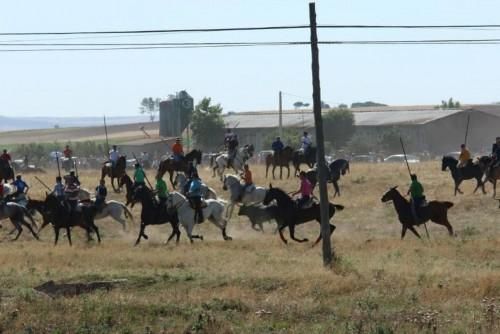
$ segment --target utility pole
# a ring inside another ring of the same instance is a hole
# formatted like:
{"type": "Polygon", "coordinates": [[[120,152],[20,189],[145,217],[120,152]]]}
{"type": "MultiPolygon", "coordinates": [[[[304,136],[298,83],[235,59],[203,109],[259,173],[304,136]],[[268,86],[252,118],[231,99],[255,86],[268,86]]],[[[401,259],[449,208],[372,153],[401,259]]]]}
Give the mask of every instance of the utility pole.
{"type": "Polygon", "coordinates": [[[282,119],[282,93],[283,92],[279,91],[279,136],[281,137],[283,136],[282,119]]]}
{"type": "Polygon", "coordinates": [[[319,68],[319,54],[316,21],[316,16],[315,3],[309,3],[310,28],[311,36],[312,72],[313,94],[313,108],[317,143],[318,185],[320,196],[321,226],[322,245],[323,257],[323,262],[325,266],[331,266],[333,260],[333,256],[330,238],[329,209],[329,204],[327,188],[327,174],[324,147],[324,139],[322,118],[321,109],[321,94],[319,68]]]}

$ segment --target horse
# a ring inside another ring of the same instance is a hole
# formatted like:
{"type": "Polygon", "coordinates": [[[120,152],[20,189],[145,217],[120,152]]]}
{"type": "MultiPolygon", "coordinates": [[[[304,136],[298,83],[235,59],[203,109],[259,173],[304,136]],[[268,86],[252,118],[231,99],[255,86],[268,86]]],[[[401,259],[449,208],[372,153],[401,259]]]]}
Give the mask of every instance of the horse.
{"type": "Polygon", "coordinates": [[[230,199],[230,203],[227,209],[226,214],[226,218],[231,219],[235,204],[240,202],[244,205],[248,205],[261,203],[264,199],[266,195],[266,189],[262,187],[254,187],[250,192],[246,191],[242,193],[243,187],[240,183],[238,177],[234,175],[228,174],[224,175],[223,182],[223,190],[229,190],[231,195],[230,199]]]}
{"type": "MultiPolygon", "coordinates": [[[[328,167],[329,172],[327,177],[327,182],[332,182],[334,189],[334,193],[333,197],[340,196],[340,188],[338,184],[340,177],[350,172],[349,161],[342,159],[337,159],[332,162],[328,167]]],[[[309,169],[306,173],[306,177],[310,182],[314,189],[317,183],[317,167],[312,168],[314,169],[309,169]]]]}
{"type": "Polygon", "coordinates": [[[419,238],[421,238],[419,234],[414,227],[422,224],[430,220],[437,224],[445,226],[448,230],[450,236],[453,236],[453,229],[448,220],[447,214],[448,210],[453,206],[453,202],[443,201],[430,201],[426,207],[419,208],[417,211],[419,219],[416,223],[412,213],[410,202],[401,195],[395,186],[385,193],[381,199],[382,202],[387,202],[392,201],[398,216],[399,220],[402,225],[401,239],[405,238],[407,228],[419,238]]]}
{"type": "Polygon", "coordinates": [[[44,219],[44,224],[52,223],[55,234],[55,240],[54,245],[57,245],[59,237],[59,231],[61,228],[65,228],[70,246],[72,245],[71,234],[71,227],[75,226],[79,226],[86,230],[89,241],[90,239],[90,234],[93,230],[96,234],[100,244],[101,240],[98,227],[94,224],[95,208],[91,206],[79,205],[81,211],[75,211],[70,213],[68,210],[54,194],[47,194],[44,203],[43,208],[39,208],[38,210],[42,215],[44,219]]]}
{"type": "Polygon", "coordinates": [[[194,149],[183,157],[180,161],[175,161],[173,157],[169,157],[166,159],[160,162],[157,172],[157,177],[162,178],[167,171],[169,174],[169,179],[175,190],[175,186],[173,180],[173,175],[174,171],[180,172],[187,172],[189,162],[195,162],[196,165],[201,164],[202,158],[202,151],[194,149]]]}
{"type": "Polygon", "coordinates": [[[9,162],[3,159],[0,159],[0,180],[2,180],[3,179],[7,184],[8,180],[14,180],[14,172],[12,167],[9,162]]]}
{"type": "Polygon", "coordinates": [[[493,185],[493,198],[497,197],[496,196],[496,184],[498,179],[500,179],[500,166],[494,166],[493,158],[488,156],[483,156],[479,158],[479,162],[477,163],[482,167],[480,168],[484,171],[485,177],[484,182],[488,181],[492,183],[493,185]]]}
{"type": "Polygon", "coordinates": [[[165,207],[161,208],[155,200],[152,192],[148,187],[140,186],[133,191],[134,199],[142,203],[141,217],[141,222],[140,231],[137,239],[135,245],[139,244],[142,237],[147,240],[148,236],[145,234],[145,230],[148,225],[158,225],[170,223],[172,227],[172,231],[167,241],[167,244],[176,235],[176,243],[178,243],[180,238],[179,222],[177,215],[173,214],[165,207]]]}
{"type": "MultiPolygon", "coordinates": [[[[298,208],[295,201],[282,190],[278,188],[274,188],[270,183],[270,187],[267,191],[263,204],[268,206],[274,199],[277,203],[277,214],[279,227],[278,230],[281,239],[286,245],[288,241],[284,238],[282,230],[287,226],[289,229],[290,237],[295,241],[300,243],[309,241],[306,239],[297,239],[295,236],[295,226],[304,223],[315,220],[321,224],[321,213],[319,203],[314,203],[310,208],[298,208]]],[[[332,218],[337,210],[341,211],[345,208],[341,205],[329,203],[329,219],[332,218]]],[[[321,230],[320,233],[313,245],[313,248],[322,239],[321,230]]],[[[330,237],[336,227],[332,224],[330,224],[330,237]]]]}
{"type": "MultiPolygon", "coordinates": [[[[176,210],[180,224],[184,227],[191,243],[193,242],[193,238],[198,238],[203,240],[203,236],[197,236],[192,234],[193,229],[196,224],[194,220],[195,218],[195,211],[191,206],[188,199],[185,196],[178,192],[170,192],[167,197],[167,208],[176,210]]],[[[227,220],[223,218],[225,202],[221,200],[208,199],[206,201],[206,206],[202,209],[203,213],[203,218],[207,219],[220,229],[224,240],[232,240],[232,238],[226,234],[227,220]]]]}
{"type": "Polygon", "coordinates": [[[134,199],[134,183],[130,177],[129,175],[125,174],[123,176],[119,178],[118,183],[119,189],[123,188],[124,185],[126,189],[126,206],[130,205],[131,208],[133,208],[136,202],[134,199]]]}
{"type": "Polygon", "coordinates": [[[101,171],[101,179],[103,179],[107,176],[111,178],[111,184],[114,191],[118,193],[120,191],[119,187],[118,190],[115,186],[114,180],[116,179],[120,179],[124,174],[125,176],[126,164],[126,156],[120,156],[117,161],[115,167],[112,167],[112,166],[111,162],[107,162],[103,164],[101,171]]]}
{"type": "Polygon", "coordinates": [[[32,216],[26,208],[17,203],[13,202],[9,202],[0,204],[0,220],[9,218],[12,223],[17,231],[17,234],[13,240],[17,240],[23,231],[22,226],[27,227],[35,238],[35,239],[39,240],[38,234],[34,230],[33,228],[37,229],[37,226],[32,216]],[[27,216],[31,223],[31,226],[25,219],[27,216]]]}
{"type": "MultiPolygon", "coordinates": [[[[184,195],[186,195],[184,191],[185,186],[187,181],[187,178],[184,173],[177,173],[175,178],[174,180],[174,184],[175,186],[179,186],[180,192],[184,195]]],[[[201,188],[201,193],[203,198],[208,199],[217,199],[217,195],[214,189],[210,187],[209,188],[206,184],[202,183],[201,188]]]]}
{"type": "Polygon", "coordinates": [[[303,149],[295,150],[293,154],[292,161],[293,165],[295,169],[295,176],[299,176],[298,175],[300,169],[300,165],[304,163],[310,168],[314,168],[313,167],[316,162],[316,147],[310,147],[306,155],[303,149]]]}
{"type": "Polygon", "coordinates": [[[74,157],[62,157],[61,159],[60,157],[62,167],[66,172],[70,172],[76,165],[76,161],[74,157]]]}
{"type": "Polygon", "coordinates": [[[274,173],[277,166],[281,167],[280,168],[280,179],[282,179],[283,166],[284,168],[285,166],[288,172],[287,177],[288,179],[290,176],[290,169],[289,165],[293,158],[294,151],[290,146],[286,146],[280,153],[279,155],[272,154],[268,154],[265,159],[266,165],[266,179],[268,176],[268,171],[270,166],[272,165],[272,175],[275,180],[275,175],[274,173]]]}
{"type": "MultiPolygon", "coordinates": [[[[253,155],[254,151],[254,147],[251,143],[237,149],[234,159],[232,161],[231,166],[236,173],[243,170],[244,165],[253,155]]],[[[212,168],[213,172],[213,177],[216,177],[216,171],[222,182],[223,174],[225,170],[228,166],[228,155],[229,154],[225,153],[218,156],[215,160],[215,164],[212,168]]]]}
{"type": "Polygon", "coordinates": [[[443,156],[442,161],[442,171],[446,171],[447,167],[450,171],[455,184],[454,194],[456,197],[457,193],[463,194],[459,187],[463,180],[476,179],[477,183],[473,193],[477,193],[476,192],[480,186],[484,195],[486,193],[484,183],[482,180],[484,171],[480,164],[474,164],[468,163],[464,168],[457,168],[458,160],[453,157],[449,156],[443,156]]]}

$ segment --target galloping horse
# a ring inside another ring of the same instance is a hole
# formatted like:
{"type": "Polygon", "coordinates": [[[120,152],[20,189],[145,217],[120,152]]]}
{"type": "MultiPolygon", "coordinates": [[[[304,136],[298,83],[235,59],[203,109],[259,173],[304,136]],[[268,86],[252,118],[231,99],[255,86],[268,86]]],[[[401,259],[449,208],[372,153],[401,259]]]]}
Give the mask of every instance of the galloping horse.
{"type": "MultiPolygon", "coordinates": [[[[188,182],[187,178],[184,173],[177,173],[175,178],[174,181],[174,185],[179,187],[180,192],[184,195],[186,195],[184,192],[184,187],[185,187],[187,182],[188,182]]],[[[210,187],[209,188],[206,184],[202,183],[201,188],[201,194],[203,198],[208,199],[217,199],[217,195],[214,189],[210,187]]]]}
{"type": "Polygon", "coordinates": [[[174,171],[180,171],[186,173],[188,168],[189,162],[196,162],[197,165],[201,164],[202,158],[202,151],[194,149],[183,157],[180,161],[175,161],[173,157],[169,157],[166,159],[160,162],[157,173],[157,177],[162,178],[167,171],[169,174],[169,179],[175,190],[175,186],[173,180],[173,175],[174,171]]]}
{"type": "Polygon", "coordinates": [[[242,196],[241,197],[241,204],[246,205],[261,203],[264,199],[266,194],[265,188],[261,187],[256,187],[250,192],[245,191],[241,195],[242,187],[237,176],[228,174],[229,175],[224,175],[223,182],[223,190],[229,190],[231,195],[230,198],[230,203],[226,211],[226,217],[230,219],[233,213],[234,207],[238,201],[238,197],[242,196]]]}
{"type": "Polygon", "coordinates": [[[126,157],[124,156],[120,156],[117,161],[115,167],[112,167],[112,164],[109,162],[104,163],[101,170],[101,179],[103,179],[107,176],[111,178],[111,183],[112,187],[115,192],[119,192],[119,188],[116,188],[115,185],[114,180],[117,179],[121,178],[126,172],[126,157]]]}
{"type": "MultiPolygon", "coordinates": [[[[254,151],[254,147],[251,143],[246,145],[238,149],[232,162],[232,167],[236,173],[243,170],[243,167],[247,160],[249,160],[253,155],[254,151]]],[[[212,166],[213,172],[213,177],[216,177],[216,171],[222,182],[223,174],[225,170],[228,166],[228,155],[229,154],[225,153],[220,155],[215,159],[215,164],[213,168],[212,166]]]]}
{"type": "Polygon", "coordinates": [[[275,180],[275,174],[274,174],[276,167],[280,166],[280,180],[282,177],[283,167],[286,167],[288,172],[287,178],[291,177],[290,176],[290,169],[289,165],[293,158],[294,151],[290,146],[286,146],[278,155],[272,154],[267,155],[265,160],[266,162],[266,179],[268,176],[268,171],[270,166],[272,165],[272,175],[275,180]]]}
{"type": "MultiPolygon", "coordinates": [[[[191,206],[188,199],[178,192],[172,192],[168,194],[167,201],[167,208],[171,210],[172,209],[176,211],[179,219],[180,224],[184,227],[192,244],[194,237],[203,240],[203,236],[196,236],[192,234],[193,229],[196,224],[194,220],[195,216],[195,211],[191,206]]],[[[224,240],[232,240],[232,238],[226,234],[227,220],[223,217],[225,202],[218,200],[208,199],[206,202],[206,207],[202,209],[204,218],[209,220],[221,230],[224,240]]]]}
{"type": "Polygon", "coordinates": [[[412,214],[410,202],[407,200],[396,190],[397,186],[392,188],[382,196],[381,201],[384,202],[392,201],[397,212],[399,220],[402,225],[401,239],[403,239],[408,228],[412,232],[420,239],[420,236],[414,227],[422,224],[430,220],[435,223],[445,226],[448,230],[450,236],[453,236],[453,229],[448,220],[447,215],[447,210],[453,206],[453,202],[441,201],[430,201],[427,206],[418,209],[419,221],[415,222],[412,214]]]}
{"type": "Polygon", "coordinates": [[[312,147],[308,150],[307,155],[302,149],[296,150],[294,151],[292,161],[295,168],[295,176],[299,176],[298,175],[300,169],[300,165],[304,163],[308,165],[309,168],[313,168],[313,167],[316,162],[316,147],[312,147]]]}
{"type": "Polygon", "coordinates": [[[497,197],[496,196],[496,184],[498,179],[500,179],[500,166],[492,166],[493,162],[492,158],[488,156],[484,156],[480,158],[479,159],[479,164],[484,172],[485,176],[485,181],[490,181],[493,185],[493,198],[497,197]]]}
{"type": "Polygon", "coordinates": [[[126,174],[123,175],[123,176],[119,178],[118,183],[120,190],[124,185],[126,189],[126,206],[130,205],[131,208],[133,208],[136,202],[134,199],[134,184],[131,178],[126,174]]]}
{"type": "MultiPolygon", "coordinates": [[[[278,229],[281,240],[286,244],[287,242],[283,235],[282,231],[285,227],[289,228],[290,237],[295,241],[300,242],[307,242],[309,239],[297,239],[294,234],[295,230],[295,226],[304,223],[315,220],[321,224],[320,204],[315,203],[309,208],[299,209],[296,204],[295,201],[282,190],[278,188],[274,188],[270,184],[270,188],[267,192],[263,204],[268,206],[272,200],[276,200],[278,209],[277,212],[277,220],[280,224],[278,229]]],[[[337,210],[343,210],[344,206],[329,203],[329,218],[332,218],[337,210]]],[[[319,235],[313,246],[314,246],[322,239],[321,231],[319,235]]],[[[330,236],[335,229],[334,225],[330,224],[330,236]]]]}
{"type": "Polygon", "coordinates": [[[38,235],[32,228],[37,228],[35,223],[31,215],[27,209],[19,204],[14,202],[8,202],[0,205],[0,220],[9,218],[14,226],[18,233],[13,240],[17,240],[22,232],[22,225],[28,228],[32,234],[36,239],[39,239],[38,235]],[[31,221],[31,225],[25,220],[25,216],[31,221]]]}
{"type": "MultiPolygon", "coordinates": [[[[337,159],[331,163],[328,167],[329,171],[327,182],[333,183],[334,191],[334,197],[340,196],[340,189],[338,184],[339,178],[340,180],[341,175],[345,175],[346,173],[350,172],[349,162],[344,159],[337,159]]],[[[306,177],[310,182],[314,188],[317,183],[317,170],[318,169],[314,168],[306,171],[306,177]]]]}
{"type": "Polygon", "coordinates": [[[3,180],[7,183],[7,181],[11,179],[14,180],[14,172],[11,166],[8,161],[1,159],[0,160],[0,180],[4,179],[3,180]]]}
{"type": "Polygon", "coordinates": [[[480,164],[468,164],[462,168],[457,168],[458,162],[454,157],[448,156],[444,156],[442,159],[442,171],[445,171],[448,167],[450,171],[455,184],[454,194],[456,197],[457,193],[463,194],[459,187],[462,181],[472,179],[476,179],[477,183],[474,194],[480,186],[484,195],[486,193],[483,180],[484,170],[480,164]]]}

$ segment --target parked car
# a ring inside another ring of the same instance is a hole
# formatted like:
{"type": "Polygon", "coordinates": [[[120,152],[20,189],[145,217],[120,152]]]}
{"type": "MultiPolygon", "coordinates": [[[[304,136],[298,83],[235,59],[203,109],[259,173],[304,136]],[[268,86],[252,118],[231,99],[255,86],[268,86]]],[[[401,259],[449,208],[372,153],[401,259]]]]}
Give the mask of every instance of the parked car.
{"type": "MultiPolygon", "coordinates": [[[[398,154],[394,155],[391,155],[385,158],[384,161],[385,162],[405,162],[405,158],[403,154],[398,154]]],[[[407,158],[408,163],[419,163],[420,161],[418,157],[414,155],[409,154],[408,153],[407,158]]]]}
{"type": "Polygon", "coordinates": [[[372,163],[376,163],[377,161],[377,160],[376,156],[370,155],[356,155],[352,157],[351,156],[350,162],[354,162],[355,163],[359,162],[372,163]]]}

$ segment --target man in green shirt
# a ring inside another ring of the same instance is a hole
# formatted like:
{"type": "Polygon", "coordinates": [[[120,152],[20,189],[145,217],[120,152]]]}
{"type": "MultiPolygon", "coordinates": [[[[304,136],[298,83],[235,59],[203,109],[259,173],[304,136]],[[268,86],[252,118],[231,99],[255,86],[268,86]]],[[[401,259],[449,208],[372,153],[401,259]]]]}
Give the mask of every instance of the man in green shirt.
{"type": "Polygon", "coordinates": [[[166,183],[161,177],[157,176],[156,179],[156,185],[155,187],[156,189],[160,207],[164,207],[164,206],[166,202],[168,193],[168,189],[166,183]]]}
{"type": "Polygon", "coordinates": [[[145,184],[145,173],[140,164],[138,163],[135,164],[134,179],[134,187],[140,186],[144,186],[145,184]]]}
{"type": "Polygon", "coordinates": [[[411,209],[414,220],[417,224],[419,219],[417,214],[418,208],[420,208],[423,204],[425,200],[424,191],[422,184],[418,181],[417,176],[416,174],[411,174],[411,183],[408,192],[411,196],[411,209]]]}

